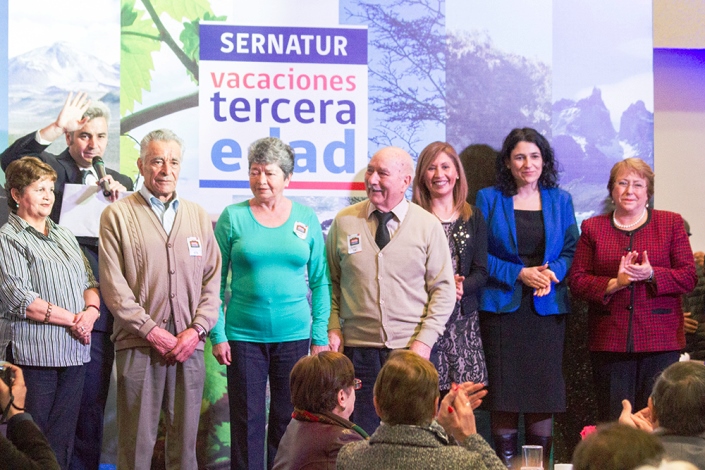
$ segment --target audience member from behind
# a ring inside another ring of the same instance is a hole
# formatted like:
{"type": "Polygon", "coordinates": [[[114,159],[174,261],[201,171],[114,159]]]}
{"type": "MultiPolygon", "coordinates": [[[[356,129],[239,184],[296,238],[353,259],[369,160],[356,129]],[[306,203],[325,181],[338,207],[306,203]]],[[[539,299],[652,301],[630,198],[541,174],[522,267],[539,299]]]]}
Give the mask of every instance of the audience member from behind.
{"type": "Polygon", "coordinates": [[[23,470],[27,469],[46,470],[59,469],[54,453],[47,440],[32,419],[31,414],[24,412],[26,391],[27,391],[22,370],[18,367],[6,362],[0,364],[4,372],[11,371],[12,378],[9,387],[5,381],[0,379],[0,412],[3,418],[3,422],[7,422],[7,439],[0,433],[0,470],[23,470]]]}
{"type": "Polygon", "coordinates": [[[438,375],[431,362],[408,350],[398,350],[391,353],[378,375],[374,388],[374,406],[382,422],[370,439],[345,445],[338,454],[337,468],[342,470],[368,468],[415,470],[413,469],[504,469],[505,467],[486,442],[476,432],[473,410],[484,395],[481,384],[471,384],[455,385],[442,401],[437,415],[439,400],[438,375]]]}
{"type": "Polygon", "coordinates": [[[623,400],[623,411],[620,417],[620,422],[647,431],[653,431],[660,439],[666,451],[666,456],[671,459],[687,461],[701,468],[705,468],[705,364],[693,361],[677,362],[666,368],[656,381],[648,401],[648,407],[633,415],[631,405],[628,400],[623,400]]]}
{"type": "Polygon", "coordinates": [[[11,163],[6,170],[6,187],[12,212],[7,223],[0,228],[0,358],[25,367],[24,378],[30,389],[26,399],[26,407],[50,443],[62,468],[68,468],[73,450],[85,375],[85,364],[90,361],[91,332],[100,312],[98,286],[89,264],[76,239],[70,231],[54,223],[49,216],[55,199],[53,190],[57,176],[51,166],[34,157],[24,157],[11,163]]]}
{"type": "Polygon", "coordinates": [[[621,410],[621,401],[627,397],[638,410],[645,407],[656,376],[669,365],[678,361],[680,350],[685,346],[681,296],[695,288],[697,278],[693,256],[682,217],[676,213],[649,208],[648,200],[654,195],[654,171],[640,158],[627,158],[616,163],[611,170],[607,188],[615,206],[613,213],[595,216],[583,221],[569,280],[571,293],[589,303],[588,324],[589,345],[598,407],[598,421],[610,421],[619,417],[621,410]]]}
{"type": "Polygon", "coordinates": [[[643,465],[658,465],[664,453],[664,448],[656,437],[644,431],[618,423],[611,423],[598,427],[596,432],[591,434],[578,444],[574,452],[572,461],[574,470],[632,470],[643,465]]]}
{"type": "Polygon", "coordinates": [[[335,468],[336,459],[340,449],[344,444],[370,438],[363,430],[348,420],[354,408],[355,402],[355,390],[362,384],[354,376],[354,369],[352,363],[344,354],[325,350],[317,355],[303,357],[295,365],[290,375],[291,400],[294,406],[292,418],[280,442],[274,465],[275,470],[286,470],[305,469],[310,470],[335,468]]]}

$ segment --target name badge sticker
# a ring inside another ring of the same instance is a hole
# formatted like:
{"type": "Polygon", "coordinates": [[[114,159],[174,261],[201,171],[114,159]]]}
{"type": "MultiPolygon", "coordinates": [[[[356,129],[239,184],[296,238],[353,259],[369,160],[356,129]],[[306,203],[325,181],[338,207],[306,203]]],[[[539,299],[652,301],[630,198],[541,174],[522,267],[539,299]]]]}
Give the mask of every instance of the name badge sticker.
{"type": "Polygon", "coordinates": [[[296,221],[294,225],[294,232],[300,239],[305,240],[307,236],[309,230],[307,225],[301,222],[296,221]]]}
{"type": "Polygon", "coordinates": [[[362,251],[361,241],[361,237],[359,233],[355,234],[350,234],[347,236],[348,254],[353,254],[362,251]]]}
{"type": "Polygon", "coordinates": [[[187,241],[189,249],[189,255],[193,257],[202,257],[202,248],[200,240],[198,237],[188,237],[187,241]]]}

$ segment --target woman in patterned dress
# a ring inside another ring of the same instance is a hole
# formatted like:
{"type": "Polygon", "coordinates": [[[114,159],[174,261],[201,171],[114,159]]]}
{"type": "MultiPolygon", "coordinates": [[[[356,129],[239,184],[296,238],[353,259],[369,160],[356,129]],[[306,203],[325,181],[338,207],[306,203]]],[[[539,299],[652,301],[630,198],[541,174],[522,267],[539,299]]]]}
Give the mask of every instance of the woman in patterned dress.
{"type": "Polygon", "coordinates": [[[446,325],[446,331],[436,343],[430,357],[439,372],[439,386],[443,396],[450,390],[453,383],[473,382],[487,384],[487,375],[478,319],[478,290],[485,285],[487,277],[487,228],[481,212],[466,202],[467,182],[459,157],[451,145],[444,142],[433,142],[422,151],[418,158],[413,188],[413,201],[436,216],[442,224],[448,240],[455,274],[457,301],[453,312],[446,325]]]}

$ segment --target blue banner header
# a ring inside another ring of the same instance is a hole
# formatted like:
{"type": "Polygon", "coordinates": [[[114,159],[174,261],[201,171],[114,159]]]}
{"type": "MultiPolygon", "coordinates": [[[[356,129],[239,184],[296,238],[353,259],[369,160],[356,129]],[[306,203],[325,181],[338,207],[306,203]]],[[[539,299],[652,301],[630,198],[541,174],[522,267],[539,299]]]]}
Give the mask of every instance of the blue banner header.
{"type": "Polygon", "coordinates": [[[320,28],[253,26],[243,26],[205,23],[200,25],[200,59],[216,61],[259,62],[342,64],[367,65],[367,29],[353,28],[320,28]]]}

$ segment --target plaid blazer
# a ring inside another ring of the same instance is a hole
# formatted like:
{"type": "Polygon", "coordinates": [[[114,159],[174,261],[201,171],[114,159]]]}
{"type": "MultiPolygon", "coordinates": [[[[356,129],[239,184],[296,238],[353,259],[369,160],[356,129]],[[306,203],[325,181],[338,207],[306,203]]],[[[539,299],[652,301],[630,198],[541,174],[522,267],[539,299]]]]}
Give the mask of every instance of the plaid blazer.
{"type": "Polygon", "coordinates": [[[570,273],[569,282],[572,294],[589,302],[589,346],[591,351],[626,352],[654,352],[680,350],[685,344],[681,303],[681,295],[689,292],[695,287],[697,279],[693,255],[681,216],[669,211],[650,210],[647,222],[632,232],[619,230],[612,224],[612,214],[597,216],[584,221],[570,273]],[[654,273],[653,282],[637,282],[608,296],[604,295],[609,279],[616,277],[621,257],[627,252],[634,250],[640,253],[638,263],[642,260],[643,252],[647,251],[654,273]]]}

